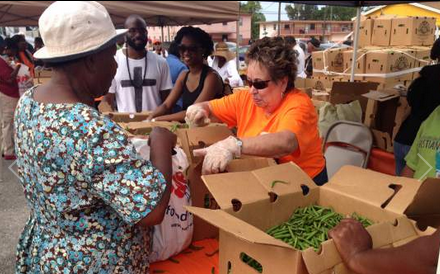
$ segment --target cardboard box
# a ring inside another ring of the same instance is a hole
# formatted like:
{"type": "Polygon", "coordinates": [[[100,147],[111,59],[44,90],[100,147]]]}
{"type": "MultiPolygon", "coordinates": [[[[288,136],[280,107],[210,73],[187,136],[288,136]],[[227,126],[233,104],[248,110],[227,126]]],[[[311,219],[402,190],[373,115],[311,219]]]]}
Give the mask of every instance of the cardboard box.
{"type": "Polygon", "coordinates": [[[330,94],[330,103],[335,104],[346,104],[356,100],[359,100],[364,114],[365,113],[368,99],[361,95],[371,91],[377,89],[378,83],[362,82],[334,82],[330,94]]]}
{"type": "Polygon", "coordinates": [[[325,77],[312,77],[309,83],[311,88],[318,91],[330,91],[332,87],[334,82],[338,82],[342,81],[343,77],[341,76],[334,77],[329,76],[325,76],[325,77]]]}
{"type": "Polygon", "coordinates": [[[313,66],[313,71],[314,69],[313,76],[315,77],[320,76],[331,75],[332,72],[338,73],[342,73],[344,70],[343,52],[347,50],[346,48],[335,48],[322,51],[312,52],[313,66]],[[321,72],[326,70],[327,74],[321,72]]]}
{"type": "Polygon", "coordinates": [[[383,90],[379,91],[373,91],[362,96],[368,98],[368,101],[364,124],[369,127],[372,131],[374,139],[374,144],[379,148],[387,151],[393,153],[393,140],[403,122],[410,113],[410,108],[405,97],[400,97],[400,94],[395,90],[383,90]]]}
{"type": "Polygon", "coordinates": [[[361,20],[360,24],[359,35],[359,41],[358,39],[359,47],[361,48],[372,45],[372,40],[371,42],[372,36],[373,26],[374,20],[371,18],[366,18],[365,20],[361,20]]]}
{"type": "MultiPolygon", "coordinates": [[[[187,177],[191,192],[192,202],[192,206],[197,207],[211,209],[218,209],[219,207],[217,202],[201,179],[202,161],[198,162],[200,163],[192,164],[189,168],[187,177]]],[[[276,165],[276,161],[270,158],[252,157],[248,157],[250,158],[236,159],[227,165],[226,172],[230,173],[235,172],[251,171],[253,170],[270,166],[276,165]]],[[[197,241],[210,238],[218,238],[219,234],[219,231],[217,227],[194,215],[194,224],[193,241],[197,241]]]]}
{"type": "Polygon", "coordinates": [[[373,24],[373,29],[372,33],[371,44],[377,46],[389,46],[390,44],[391,35],[392,23],[392,18],[386,17],[378,17],[380,18],[375,18],[373,24]]]}
{"type": "MultiPolygon", "coordinates": [[[[414,58],[415,54],[414,50],[410,49],[385,49],[381,50],[376,50],[368,52],[366,56],[366,74],[379,74],[383,75],[386,74],[402,72],[410,69],[414,67],[414,58]]],[[[391,81],[403,81],[412,79],[412,72],[404,74],[389,77],[380,77],[372,76],[365,79],[371,81],[382,83],[386,83],[393,79],[395,79],[391,81]]]]}
{"type": "Polygon", "coordinates": [[[160,121],[156,122],[131,122],[127,123],[119,122],[118,124],[127,132],[128,132],[133,135],[149,135],[154,127],[163,127],[168,129],[172,131],[176,131],[178,129],[183,128],[187,128],[187,126],[188,125],[177,122],[160,121]]]}
{"type": "Polygon", "coordinates": [[[221,210],[212,210],[193,207],[188,207],[189,211],[220,228],[220,245],[219,274],[233,273],[248,274],[257,272],[239,259],[243,253],[251,257],[262,265],[263,273],[289,274],[350,273],[341,262],[340,257],[331,239],[321,244],[321,251],[317,253],[312,248],[302,251],[297,250],[289,245],[266,234],[266,230],[287,220],[296,208],[316,204],[332,208],[337,212],[346,215],[355,212],[377,223],[367,228],[372,237],[374,248],[399,246],[422,235],[431,234],[435,229],[429,228],[424,232],[418,230],[416,224],[403,215],[405,211],[421,218],[425,215],[428,225],[432,219],[430,214],[440,213],[440,206],[437,200],[440,184],[439,180],[426,181],[422,184],[417,180],[400,177],[394,177],[355,167],[347,166],[342,168],[325,186],[319,187],[297,166],[291,163],[245,172],[203,176],[203,180],[219,204],[221,210]],[[279,184],[272,188],[271,183],[275,180],[283,180],[290,184],[279,184]],[[430,202],[422,201],[430,195],[430,202]],[[434,207],[423,208],[428,203],[434,207]]]}
{"type": "Polygon", "coordinates": [[[391,45],[414,46],[432,46],[435,40],[436,18],[432,17],[407,17],[403,18],[396,18],[392,19],[392,24],[391,45]]]}
{"type": "MultiPolygon", "coordinates": [[[[412,49],[415,53],[414,68],[421,68],[427,65],[431,62],[430,56],[431,48],[429,47],[413,46],[415,47],[411,47],[412,49]]],[[[419,72],[414,72],[413,75],[412,80],[413,80],[419,77],[419,72]]]]}
{"type": "MultiPolygon", "coordinates": [[[[222,124],[212,124],[211,126],[186,129],[177,129],[176,134],[181,146],[188,158],[190,165],[187,171],[188,184],[190,187],[192,199],[192,205],[198,207],[217,208],[216,203],[209,191],[206,187],[201,178],[201,174],[203,158],[193,156],[193,149],[203,148],[211,145],[232,135],[232,131],[222,124]]],[[[226,172],[247,171],[277,164],[274,160],[269,158],[249,157],[247,158],[233,160],[226,169],[226,172]]],[[[195,216],[194,221],[194,226],[193,241],[218,237],[219,233],[217,228],[213,226],[201,219],[195,216]]]]}
{"type": "Polygon", "coordinates": [[[113,112],[103,112],[104,115],[106,115],[115,122],[119,123],[141,122],[147,119],[152,112],[148,111],[144,111],[146,112],[135,113],[131,113],[113,112]]]}
{"type": "MultiPolygon", "coordinates": [[[[366,58],[367,50],[361,49],[357,51],[357,59],[355,67],[355,75],[358,74],[364,74],[366,69],[366,58]]],[[[343,55],[344,67],[344,72],[350,74],[351,72],[352,63],[353,57],[353,50],[346,50],[348,51],[344,51],[343,55]]],[[[355,76],[354,80],[360,81],[364,80],[364,76],[355,76]]]]}
{"type": "Polygon", "coordinates": [[[316,52],[312,52],[313,72],[313,77],[325,77],[326,75],[324,72],[325,68],[327,65],[324,54],[324,51],[314,51],[316,52]]]}

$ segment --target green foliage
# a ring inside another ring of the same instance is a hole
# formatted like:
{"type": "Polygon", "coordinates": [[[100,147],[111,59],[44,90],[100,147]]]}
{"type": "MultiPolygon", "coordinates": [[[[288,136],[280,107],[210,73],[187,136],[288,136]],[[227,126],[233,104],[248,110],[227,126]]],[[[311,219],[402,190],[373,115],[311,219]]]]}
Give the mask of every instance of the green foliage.
{"type": "Polygon", "coordinates": [[[315,5],[296,4],[292,5],[288,5],[285,9],[287,13],[290,20],[318,20],[341,21],[349,21],[356,16],[356,8],[348,7],[326,6],[319,8],[315,5]]]}

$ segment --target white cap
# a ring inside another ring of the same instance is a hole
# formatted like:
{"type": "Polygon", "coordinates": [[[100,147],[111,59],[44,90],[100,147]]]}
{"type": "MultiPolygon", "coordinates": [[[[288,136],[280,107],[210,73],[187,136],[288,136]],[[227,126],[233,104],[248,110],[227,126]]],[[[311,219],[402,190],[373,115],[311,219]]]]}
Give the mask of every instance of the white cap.
{"type": "Polygon", "coordinates": [[[127,30],[116,30],[107,11],[104,6],[94,1],[57,1],[52,4],[44,11],[39,20],[39,29],[45,46],[39,50],[34,55],[35,58],[51,62],[60,62],[72,60],[100,51],[113,44],[127,32],[127,30]]]}

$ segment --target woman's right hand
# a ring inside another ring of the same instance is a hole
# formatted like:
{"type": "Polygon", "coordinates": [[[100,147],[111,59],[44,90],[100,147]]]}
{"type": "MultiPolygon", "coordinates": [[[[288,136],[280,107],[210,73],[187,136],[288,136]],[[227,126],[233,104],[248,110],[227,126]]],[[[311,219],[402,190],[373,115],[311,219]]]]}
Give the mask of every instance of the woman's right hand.
{"type": "Polygon", "coordinates": [[[154,127],[151,132],[149,136],[150,147],[151,146],[158,145],[169,146],[171,150],[174,146],[175,148],[177,140],[177,136],[166,128],[158,127],[154,127]]]}
{"type": "Polygon", "coordinates": [[[199,104],[197,104],[189,106],[186,112],[185,122],[191,127],[203,126],[209,124],[210,122],[209,115],[207,111],[199,104]]]}

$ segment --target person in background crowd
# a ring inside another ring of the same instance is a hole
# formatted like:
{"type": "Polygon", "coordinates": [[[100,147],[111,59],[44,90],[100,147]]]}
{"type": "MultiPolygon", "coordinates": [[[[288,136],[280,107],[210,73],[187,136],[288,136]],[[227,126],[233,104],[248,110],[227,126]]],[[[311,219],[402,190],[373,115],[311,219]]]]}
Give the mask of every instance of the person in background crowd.
{"type": "Polygon", "coordinates": [[[190,126],[194,125],[201,126],[206,125],[209,121],[226,123],[230,128],[237,127],[237,138],[231,137],[216,143],[206,148],[194,151],[195,156],[205,156],[202,171],[205,174],[222,172],[233,158],[244,154],[263,157],[276,158],[279,163],[294,162],[308,174],[318,186],[327,182],[327,172],[317,125],[318,118],[312,102],[308,95],[294,88],[297,64],[296,55],[291,46],[287,45],[282,37],[270,38],[266,37],[253,43],[246,55],[248,66],[247,76],[250,89],[237,92],[221,99],[196,104],[188,108],[185,119],[190,126]]]}
{"type": "Polygon", "coordinates": [[[285,39],[286,43],[287,43],[293,47],[293,49],[297,54],[297,63],[298,61],[297,68],[297,77],[304,78],[308,77],[307,76],[304,71],[305,65],[305,54],[302,48],[297,44],[296,39],[292,36],[287,36],[285,39]]]}
{"type": "Polygon", "coordinates": [[[19,97],[19,93],[18,84],[16,80],[17,75],[20,68],[21,64],[14,61],[18,50],[18,46],[12,38],[6,38],[4,42],[4,52],[6,56],[0,58],[0,110],[2,113],[2,119],[0,125],[2,137],[2,146],[3,150],[1,152],[5,160],[15,160],[16,158],[14,151],[13,128],[14,113],[19,97]]]}
{"type": "Polygon", "coordinates": [[[237,70],[235,58],[235,54],[231,52],[225,42],[218,42],[216,46],[214,53],[212,54],[213,60],[211,67],[218,72],[225,84],[229,84],[233,88],[243,86],[243,82],[237,70]]]}
{"type": "MultiPolygon", "coordinates": [[[[186,65],[181,61],[178,45],[175,41],[172,41],[170,45],[168,53],[168,58],[167,56],[166,60],[170,69],[170,72],[173,85],[173,88],[179,76],[183,71],[187,71],[188,69],[186,65]]],[[[176,113],[181,111],[182,109],[183,100],[182,96],[181,96],[173,108],[172,113],[176,113]]]]}
{"type": "Polygon", "coordinates": [[[384,248],[372,249],[372,239],[361,223],[353,219],[344,219],[334,229],[329,232],[329,237],[333,239],[335,245],[343,261],[348,268],[355,273],[362,274],[375,274],[379,273],[394,274],[435,274],[438,266],[440,239],[440,230],[438,230],[430,236],[423,236],[401,246],[393,248],[384,248]]]}
{"type": "MultiPolygon", "coordinates": [[[[396,175],[400,176],[406,164],[405,158],[412,146],[421,125],[428,117],[440,104],[440,64],[437,64],[423,67],[418,78],[413,81],[408,89],[407,98],[411,110],[409,115],[402,124],[394,140],[394,153],[396,161],[396,175]]],[[[440,37],[434,44],[431,50],[431,59],[435,60],[440,59],[440,37]]],[[[415,165],[409,167],[414,169],[415,165]]]]}
{"type": "Polygon", "coordinates": [[[187,108],[195,103],[206,101],[223,96],[223,82],[220,76],[211,68],[203,63],[205,59],[213,53],[213,42],[209,34],[199,28],[189,27],[183,27],[178,32],[174,41],[179,45],[179,51],[182,59],[189,69],[189,71],[180,74],[170,95],[165,102],[156,109],[149,118],[158,121],[184,121],[187,108]],[[174,114],[167,115],[174,106],[181,96],[182,98],[182,111],[174,114]]]}
{"type": "Polygon", "coordinates": [[[157,40],[156,39],[153,43],[153,47],[154,51],[156,54],[165,58],[168,56],[168,52],[162,47],[162,45],[161,41],[157,40]]]}
{"type": "Polygon", "coordinates": [[[35,71],[34,73],[35,66],[33,57],[31,51],[29,51],[27,47],[28,43],[27,43],[24,35],[19,34],[12,37],[17,44],[18,46],[18,50],[17,57],[20,62],[28,67],[31,77],[34,78],[35,76],[35,71]]]}
{"type": "Polygon", "coordinates": [[[35,37],[34,42],[34,52],[35,52],[42,48],[44,45],[43,41],[41,37],[35,37]]]}
{"type": "Polygon", "coordinates": [[[0,38],[0,55],[3,55],[4,53],[5,44],[4,39],[1,35],[0,38]]]}
{"type": "MultiPolygon", "coordinates": [[[[44,46],[43,39],[42,41],[41,37],[35,37],[34,44],[34,53],[40,49],[44,46]]],[[[37,66],[43,67],[44,65],[43,61],[34,58],[34,61],[35,67],[39,67],[37,66]]]]}
{"type": "Polygon", "coordinates": [[[114,56],[116,52],[116,42],[126,30],[116,31],[108,13],[100,3],[89,1],[59,1],[50,5],[39,18],[39,29],[46,46],[35,53],[35,57],[48,63],[53,71],[50,81],[27,91],[19,101],[15,118],[17,163],[19,176],[30,210],[30,216],[19,241],[17,249],[16,273],[149,273],[149,255],[152,237],[152,226],[161,223],[169,202],[172,171],[171,152],[176,142],[176,136],[166,129],[155,127],[149,137],[151,152],[151,162],[144,160],[138,155],[123,129],[94,108],[94,99],[107,94],[117,67],[114,56]]]}
{"type": "Polygon", "coordinates": [[[114,103],[116,98],[117,111],[121,112],[128,112],[132,113],[146,111],[151,111],[155,109],[164,102],[172,88],[172,85],[169,68],[165,59],[153,53],[146,50],[147,36],[148,34],[145,20],[138,15],[130,15],[125,22],[125,27],[129,30],[126,36],[126,49],[118,50],[115,57],[118,64],[118,69],[109,92],[106,96],[105,99],[110,106],[115,109],[114,103]]]}
{"type": "Polygon", "coordinates": [[[313,74],[313,67],[312,52],[317,51],[318,51],[320,46],[320,42],[319,40],[315,38],[311,38],[307,43],[307,50],[309,55],[305,61],[305,74],[310,78],[313,74]]]}

